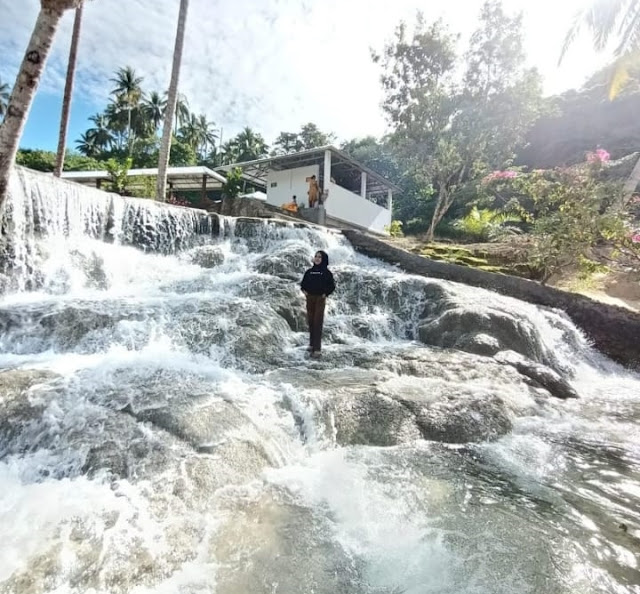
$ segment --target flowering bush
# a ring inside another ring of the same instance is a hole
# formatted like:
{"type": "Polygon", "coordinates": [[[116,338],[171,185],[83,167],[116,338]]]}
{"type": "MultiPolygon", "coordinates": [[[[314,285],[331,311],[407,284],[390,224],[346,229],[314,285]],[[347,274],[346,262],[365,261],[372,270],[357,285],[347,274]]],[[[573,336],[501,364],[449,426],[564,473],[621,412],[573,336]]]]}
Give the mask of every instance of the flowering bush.
{"type": "Polygon", "coordinates": [[[518,176],[518,172],[509,170],[504,171],[495,171],[485,176],[482,180],[481,184],[487,185],[497,180],[506,180],[515,178],[518,176]]]}
{"type": "Polygon", "coordinates": [[[599,164],[607,162],[610,160],[610,154],[605,150],[600,148],[593,152],[587,152],[586,159],[587,163],[592,164],[599,164]]]}
{"type": "Polygon", "coordinates": [[[168,204],[186,207],[193,207],[193,205],[190,201],[185,198],[178,196],[171,195],[167,200],[168,204]]]}

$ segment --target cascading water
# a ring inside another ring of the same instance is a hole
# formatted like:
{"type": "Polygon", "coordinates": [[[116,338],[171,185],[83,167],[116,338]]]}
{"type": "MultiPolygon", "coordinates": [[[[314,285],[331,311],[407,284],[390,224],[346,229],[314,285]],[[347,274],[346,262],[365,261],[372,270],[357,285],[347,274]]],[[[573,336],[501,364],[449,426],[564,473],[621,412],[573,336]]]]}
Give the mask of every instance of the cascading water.
{"type": "Polygon", "coordinates": [[[207,214],[121,198],[18,170],[12,181],[3,242],[4,290],[0,308],[0,593],[79,593],[354,594],[640,593],[640,438],[640,380],[591,351],[580,332],[562,314],[461,285],[409,276],[357,254],[336,233],[242,219],[211,225],[207,214]],[[316,248],[328,251],[339,289],[328,304],[323,360],[307,360],[303,302],[297,283],[316,248]],[[559,400],[554,395],[579,394],[579,399],[559,400]]]}

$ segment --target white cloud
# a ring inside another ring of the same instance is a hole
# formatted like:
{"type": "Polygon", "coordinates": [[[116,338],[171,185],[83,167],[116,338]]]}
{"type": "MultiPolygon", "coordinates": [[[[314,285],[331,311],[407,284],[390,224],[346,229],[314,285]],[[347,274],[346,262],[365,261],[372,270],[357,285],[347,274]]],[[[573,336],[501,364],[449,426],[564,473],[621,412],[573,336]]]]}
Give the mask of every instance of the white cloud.
{"type": "MultiPolygon", "coordinates": [[[[381,98],[376,66],[370,60],[369,47],[381,47],[401,18],[411,19],[417,8],[422,8],[428,19],[443,16],[453,29],[468,35],[475,25],[481,1],[451,0],[435,5],[416,0],[191,0],[180,90],[189,97],[193,109],[204,112],[219,125],[225,126],[225,138],[246,124],[261,131],[271,140],[280,130],[294,130],[307,121],[314,121],[323,129],[334,131],[343,138],[384,132],[384,124],[379,106],[381,98]]],[[[179,0],[94,0],[87,3],[79,55],[77,92],[103,106],[111,88],[109,80],[118,67],[129,65],[145,78],[145,89],[164,89],[168,84],[179,0]]],[[[529,55],[546,77],[546,91],[554,92],[582,83],[587,74],[603,63],[584,44],[573,51],[562,70],[556,64],[563,36],[576,8],[586,0],[540,1],[535,4],[521,0],[504,0],[508,9],[524,10],[529,55]]],[[[0,78],[12,81],[39,9],[39,0],[0,0],[0,56],[0,78]]],[[[46,90],[59,92],[62,87],[73,17],[70,13],[63,18],[42,85],[46,90]]]]}

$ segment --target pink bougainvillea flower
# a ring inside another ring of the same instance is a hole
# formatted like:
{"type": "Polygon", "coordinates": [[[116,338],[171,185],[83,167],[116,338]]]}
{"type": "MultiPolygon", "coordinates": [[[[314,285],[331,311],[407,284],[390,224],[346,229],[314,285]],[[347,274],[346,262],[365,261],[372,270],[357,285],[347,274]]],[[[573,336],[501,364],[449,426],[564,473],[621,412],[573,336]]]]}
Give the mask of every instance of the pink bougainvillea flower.
{"type": "Polygon", "coordinates": [[[640,243],[640,232],[635,232],[631,237],[631,241],[634,243],[640,243]]]}
{"type": "Polygon", "coordinates": [[[604,149],[598,149],[594,152],[587,152],[586,159],[588,163],[604,163],[610,161],[610,154],[604,149]]]}
{"type": "Polygon", "coordinates": [[[491,183],[493,181],[501,179],[510,179],[514,178],[518,176],[518,172],[514,171],[495,171],[485,176],[482,180],[482,183],[485,184],[491,183]]]}

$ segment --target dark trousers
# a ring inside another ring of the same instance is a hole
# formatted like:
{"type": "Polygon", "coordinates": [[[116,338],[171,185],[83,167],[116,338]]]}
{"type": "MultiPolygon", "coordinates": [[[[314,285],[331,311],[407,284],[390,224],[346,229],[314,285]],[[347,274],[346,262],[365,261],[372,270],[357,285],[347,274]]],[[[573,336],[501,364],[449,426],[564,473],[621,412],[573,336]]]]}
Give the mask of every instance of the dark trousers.
{"type": "Polygon", "coordinates": [[[313,351],[321,352],[321,343],[325,305],[326,299],[318,295],[307,295],[306,299],[307,309],[307,315],[310,337],[310,346],[313,351]]]}

